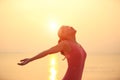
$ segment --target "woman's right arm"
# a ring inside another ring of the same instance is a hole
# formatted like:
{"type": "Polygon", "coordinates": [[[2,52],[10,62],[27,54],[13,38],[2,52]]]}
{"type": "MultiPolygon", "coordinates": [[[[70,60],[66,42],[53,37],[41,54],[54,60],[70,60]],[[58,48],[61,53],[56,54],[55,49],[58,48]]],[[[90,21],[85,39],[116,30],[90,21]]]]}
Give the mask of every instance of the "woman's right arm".
{"type": "Polygon", "coordinates": [[[31,58],[27,58],[20,61],[22,62],[17,64],[20,65],[24,65],[30,62],[43,57],[48,56],[46,55],[51,54],[63,51],[68,48],[65,46],[67,46],[66,43],[68,42],[64,41],[63,41],[61,42],[55,46],[50,48],[51,49],[46,50],[31,58]]]}

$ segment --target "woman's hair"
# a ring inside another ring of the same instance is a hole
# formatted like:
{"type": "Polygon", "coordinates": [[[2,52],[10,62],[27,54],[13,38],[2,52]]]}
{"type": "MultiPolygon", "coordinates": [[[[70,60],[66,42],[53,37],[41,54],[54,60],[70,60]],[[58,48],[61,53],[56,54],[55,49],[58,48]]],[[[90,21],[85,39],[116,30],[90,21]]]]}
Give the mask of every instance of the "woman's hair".
{"type": "MultiPolygon", "coordinates": [[[[66,33],[68,37],[69,36],[73,36],[71,35],[75,36],[76,32],[76,31],[73,27],[69,26],[64,26],[64,25],[60,27],[59,31],[62,31],[60,32],[62,33],[58,32],[58,35],[62,35],[60,34],[64,35],[64,33],[66,33]]],[[[58,43],[59,43],[64,40],[65,40],[67,39],[62,36],[59,36],[59,38],[58,43]]],[[[61,50],[61,54],[63,54],[64,56],[64,54],[61,50]]]]}
{"type": "Polygon", "coordinates": [[[61,26],[58,33],[59,39],[58,43],[59,42],[63,40],[66,40],[65,36],[66,37],[71,36],[75,36],[76,32],[76,31],[73,27],[69,26],[63,26],[65,25],[61,26]],[[61,35],[63,36],[60,36],[61,35]]]}

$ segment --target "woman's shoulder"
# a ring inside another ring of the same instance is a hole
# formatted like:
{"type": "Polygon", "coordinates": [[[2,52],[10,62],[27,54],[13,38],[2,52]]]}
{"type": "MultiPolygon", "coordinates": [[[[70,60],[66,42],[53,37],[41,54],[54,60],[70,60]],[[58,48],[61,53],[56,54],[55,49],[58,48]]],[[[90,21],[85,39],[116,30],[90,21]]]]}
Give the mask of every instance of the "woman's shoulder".
{"type": "Polygon", "coordinates": [[[60,42],[58,43],[63,46],[63,51],[70,51],[71,49],[71,48],[70,44],[68,40],[63,40],[60,42]]]}

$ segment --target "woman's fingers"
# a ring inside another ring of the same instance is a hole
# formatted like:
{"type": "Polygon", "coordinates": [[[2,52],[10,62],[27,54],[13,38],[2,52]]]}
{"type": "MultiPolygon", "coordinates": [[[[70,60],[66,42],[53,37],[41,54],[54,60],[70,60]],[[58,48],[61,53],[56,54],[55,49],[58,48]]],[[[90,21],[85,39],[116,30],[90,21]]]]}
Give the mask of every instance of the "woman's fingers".
{"type": "Polygon", "coordinates": [[[28,58],[27,58],[20,60],[20,62],[22,62],[28,60],[28,58]]]}
{"type": "Polygon", "coordinates": [[[24,65],[22,63],[18,63],[18,65],[24,65]]]}
{"type": "Polygon", "coordinates": [[[23,65],[23,63],[18,63],[18,65],[23,65]]]}
{"type": "Polygon", "coordinates": [[[19,65],[24,65],[28,63],[29,62],[29,58],[25,58],[25,59],[19,61],[21,62],[17,64],[19,65]]]}
{"type": "Polygon", "coordinates": [[[18,63],[18,65],[24,65],[28,63],[26,62],[20,62],[22,63],[18,63]]]}

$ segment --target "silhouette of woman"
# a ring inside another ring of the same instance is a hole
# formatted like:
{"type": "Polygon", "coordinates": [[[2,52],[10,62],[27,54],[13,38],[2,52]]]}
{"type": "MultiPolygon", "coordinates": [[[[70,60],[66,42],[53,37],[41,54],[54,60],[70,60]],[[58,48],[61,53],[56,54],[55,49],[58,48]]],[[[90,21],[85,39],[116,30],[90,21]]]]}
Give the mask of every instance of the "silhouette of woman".
{"type": "Polygon", "coordinates": [[[84,65],[86,57],[86,53],[85,51],[80,44],[76,42],[75,33],[76,35],[76,30],[73,28],[69,26],[61,26],[61,27],[58,32],[58,35],[60,39],[59,38],[58,44],[47,50],[46,50],[31,58],[26,58],[22,60],[19,61],[21,62],[17,64],[22,66],[34,60],[47,56],[47,55],[59,52],[61,52],[62,56],[63,54],[67,60],[68,64],[68,68],[66,73],[62,80],[80,80],[82,79],[82,75],[84,67],[84,65]]]}

